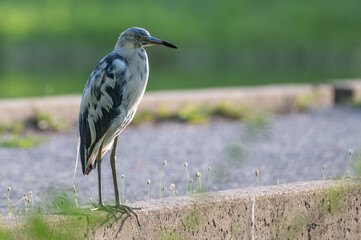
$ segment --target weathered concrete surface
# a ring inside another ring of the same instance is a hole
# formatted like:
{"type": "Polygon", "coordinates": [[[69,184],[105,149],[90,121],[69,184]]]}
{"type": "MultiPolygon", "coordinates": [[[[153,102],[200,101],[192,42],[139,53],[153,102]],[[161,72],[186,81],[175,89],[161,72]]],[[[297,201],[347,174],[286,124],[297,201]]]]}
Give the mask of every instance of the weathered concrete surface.
{"type": "MultiPolygon", "coordinates": [[[[278,85],[255,87],[214,88],[193,90],[169,91],[147,92],[139,107],[139,111],[153,112],[162,109],[167,111],[172,114],[185,106],[192,104],[204,104],[213,106],[225,101],[255,110],[268,110],[280,112],[289,112],[295,110],[303,104],[311,106],[332,106],[334,97],[332,85],[314,85],[306,84],[304,85],[278,85]]],[[[69,96],[61,96],[42,98],[35,98],[8,100],[0,100],[0,122],[7,123],[26,120],[34,116],[36,112],[42,111],[71,123],[77,121],[81,96],[77,95],[71,95],[69,96]]]]}
{"type": "MultiPolygon", "coordinates": [[[[361,233],[361,179],[344,179],[337,180],[302,182],[281,185],[222,191],[195,195],[191,197],[182,197],[166,199],[145,201],[132,204],[133,207],[139,207],[143,209],[137,211],[143,226],[139,228],[134,217],[126,219],[123,225],[121,220],[109,222],[103,225],[98,224],[96,228],[89,229],[89,222],[92,222],[92,218],[78,217],[56,217],[55,224],[50,224],[57,227],[59,231],[65,232],[67,238],[77,235],[92,239],[155,239],[159,240],[172,239],[231,239],[233,233],[233,239],[360,239],[361,233]],[[70,230],[62,227],[67,220],[73,230],[70,230]]],[[[18,236],[22,237],[22,232],[17,231],[18,236]]]]}
{"type": "Polygon", "coordinates": [[[272,85],[270,86],[244,87],[205,89],[195,90],[173,91],[150,93],[145,95],[144,100],[141,104],[141,109],[146,110],[157,109],[164,106],[168,111],[173,112],[177,111],[182,107],[189,104],[199,104],[216,105],[223,101],[224,101],[250,108],[256,110],[271,110],[285,112],[291,111],[298,107],[297,105],[301,98],[308,98],[311,105],[315,106],[331,106],[333,103],[333,90],[332,86],[326,85],[272,85]]]}
{"type": "MultiPolygon", "coordinates": [[[[134,218],[127,220],[117,237],[121,239],[230,239],[234,232],[234,239],[285,239],[359,239],[361,235],[361,181],[357,180],[350,180],[302,182],[282,185],[223,191],[194,196],[160,200],[154,200],[135,204],[143,209],[138,212],[143,225],[140,230],[134,218]]],[[[113,226],[97,230],[92,237],[96,239],[114,239],[119,229],[119,224],[113,224],[113,226]]]]}
{"type": "Polygon", "coordinates": [[[75,122],[78,117],[79,112],[80,100],[80,96],[76,95],[71,95],[67,96],[61,96],[38,98],[10,99],[0,100],[0,123],[10,123],[24,121],[34,117],[37,112],[45,112],[52,116],[57,117],[68,122],[75,122]]]}

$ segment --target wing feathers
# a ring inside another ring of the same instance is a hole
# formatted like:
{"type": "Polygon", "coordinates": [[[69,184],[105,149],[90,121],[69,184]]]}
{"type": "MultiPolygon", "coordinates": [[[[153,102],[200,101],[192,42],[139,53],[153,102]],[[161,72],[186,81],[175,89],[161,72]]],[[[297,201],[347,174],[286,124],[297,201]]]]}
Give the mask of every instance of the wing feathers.
{"type": "Polygon", "coordinates": [[[126,68],[128,64],[125,58],[115,53],[110,53],[98,63],[89,78],[82,96],[79,119],[80,145],[80,157],[82,166],[83,174],[88,174],[91,170],[95,168],[94,160],[100,145],[98,141],[102,141],[111,123],[120,113],[119,107],[122,103],[123,97],[123,87],[126,82],[125,76],[126,68]]]}

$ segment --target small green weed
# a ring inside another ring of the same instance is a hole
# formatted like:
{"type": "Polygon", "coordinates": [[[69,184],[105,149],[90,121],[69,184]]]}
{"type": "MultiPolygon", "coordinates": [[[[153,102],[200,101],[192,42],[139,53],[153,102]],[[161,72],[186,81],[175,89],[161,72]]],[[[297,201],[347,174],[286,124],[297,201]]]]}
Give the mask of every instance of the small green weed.
{"type": "Polygon", "coordinates": [[[326,163],[324,166],[323,164],[322,171],[322,180],[325,180],[326,179],[326,175],[325,171],[327,167],[326,163]]]}
{"type": "Polygon", "coordinates": [[[159,235],[158,239],[161,240],[182,240],[182,239],[179,234],[176,231],[172,230],[167,229],[163,230],[163,231],[159,233],[159,235]]]}
{"type": "Polygon", "coordinates": [[[188,189],[188,164],[186,161],[184,164],[186,174],[186,178],[185,191],[185,195],[187,195],[188,189]]]}
{"type": "Polygon", "coordinates": [[[175,189],[175,185],[176,184],[172,183],[169,188],[169,190],[171,194],[171,196],[176,197],[174,196],[178,195],[178,191],[175,189]]]}
{"type": "Polygon", "coordinates": [[[8,187],[7,192],[7,194],[4,194],[6,200],[4,203],[7,209],[7,216],[11,217],[12,216],[24,214],[28,214],[33,211],[33,200],[32,191],[29,192],[29,198],[26,193],[20,198],[16,201],[11,200],[11,187],[8,187]]]}
{"type": "Polygon", "coordinates": [[[139,111],[141,112],[136,113],[132,121],[133,126],[134,125],[137,125],[141,123],[148,122],[154,122],[156,117],[155,115],[149,112],[143,111],[139,111]]]}
{"type": "Polygon", "coordinates": [[[25,130],[25,126],[23,123],[17,122],[18,123],[10,124],[0,124],[0,147],[13,148],[29,148],[34,147],[46,141],[46,137],[32,134],[26,134],[25,130]]]}
{"type": "Polygon", "coordinates": [[[223,150],[223,154],[229,162],[230,162],[236,165],[237,166],[242,166],[245,161],[245,151],[241,145],[242,144],[230,144],[226,146],[225,147],[223,150]]]}
{"type": "Polygon", "coordinates": [[[208,193],[208,188],[210,180],[211,171],[211,167],[208,167],[207,177],[207,181],[206,190],[208,193]]]}
{"type": "Polygon", "coordinates": [[[123,174],[121,175],[122,183],[122,191],[121,195],[122,193],[121,201],[123,204],[125,200],[124,196],[125,192],[125,174],[123,174]]]}
{"type": "Polygon", "coordinates": [[[269,117],[267,114],[263,113],[258,113],[247,119],[246,118],[245,125],[245,129],[244,140],[247,141],[252,141],[260,139],[268,139],[270,135],[270,126],[269,117]]]}
{"type": "Polygon", "coordinates": [[[304,94],[302,95],[298,95],[296,98],[296,107],[298,111],[305,111],[309,109],[315,101],[315,98],[316,96],[312,94],[304,94]]]}
{"type": "Polygon", "coordinates": [[[87,238],[89,228],[99,226],[112,218],[112,214],[105,215],[105,214],[94,213],[90,210],[92,206],[85,205],[81,205],[77,195],[75,186],[73,186],[73,194],[68,191],[54,190],[50,190],[47,199],[41,203],[39,208],[35,210],[33,207],[33,193],[29,191],[29,195],[23,194],[25,195],[15,202],[10,199],[11,187],[8,188],[8,192],[5,196],[7,201],[6,204],[8,211],[8,216],[22,215],[26,216],[25,220],[25,224],[16,224],[7,229],[6,228],[0,229],[0,239],[18,239],[22,238],[29,239],[83,239],[87,238]],[[46,215],[58,215],[55,221],[50,218],[46,217],[46,215]]]}
{"type": "Polygon", "coordinates": [[[195,124],[204,123],[208,122],[212,116],[215,116],[233,120],[248,119],[251,114],[250,110],[245,108],[241,106],[237,106],[225,101],[213,107],[203,104],[187,105],[183,107],[176,112],[172,113],[168,111],[166,105],[161,106],[157,112],[139,111],[135,116],[132,123],[136,125],[145,122],[154,122],[166,120],[179,120],[183,122],[195,124]]]}
{"type": "Polygon", "coordinates": [[[196,192],[198,193],[202,192],[201,177],[200,171],[199,173],[197,170],[196,175],[196,179],[198,183],[197,185],[196,192]]]}
{"type": "Polygon", "coordinates": [[[193,188],[193,178],[190,178],[189,183],[189,194],[191,195],[195,190],[193,188]]]}
{"type": "Polygon", "coordinates": [[[37,135],[33,135],[23,136],[16,134],[12,134],[9,136],[0,136],[0,147],[15,148],[25,148],[25,149],[34,147],[46,141],[46,137],[37,135]]]}
{"type": "MultiPolygon", "coordinates": [[[[217,182],[221,181],[228,176],[229,172],[229,166],[236,167],[242,167],[247,162],[248,158],[248,154],[247,149],[251,145],[256,141],[263,140],[269,140],[272,136],[271,126],[270,115],[269,113],[256,113],[254,114],[250,114],[245,117],[238,137],[231,142],[226,145],[223,150],[223,155],[226,162],[220,162],[214,169],[214,175],[217,182]]],[[[258,177],[256,174],[256,181],[258,185],[258,177]]]]}
{"type": "Polygon", "coordinates": [[[25,128],[24,124],[19,122],[11,124],[0,124],[0,135],[7,133],[15,134],[19,134],[24,132],[25,128]]]}
{"type": "Polygon", "coordinates": [[[358,150],[352,151],[350,149],[349,154],[348,163],[349,165],[348,170],[348,174],[354,174],[357,176],[361,176],[361,149],[356,149],[358,150]]]}
{"type": "Polygon", "coordinates": [[[259,186],[259,170],[257,169],[255,169],[256,182],[256,186],[259,186]]]}
{"type": "Polygon", "coordinates": [[[41,130],[48,130],[56,132],[65,131],[70,129],[70,126],[62,120],[52,116],[44,112],[37,112],[34,118],[34,122],[36,127],[41,130]]]}
{"type": "Polygon", "coordinates": [[[199,105],[190,105],[186,106],[179,110],[177,117],[181,120],[190,123],[203,123],[208,122],[210,118],[211,110],[209,107],[203,105],[197,104],[199,105]]]}
{"type": "Polygon", "coordinates": [[[240,215],[239,218],[239,219],[234,230],[233,229],[232,234],[230,240],[232,240],[238,227],[240,223],[242,218],[241,217],[240,215]]]}
{"type": "Polygon", "coordinates": [[[339,185],[326,188],[324,191],[319,194],[317,198],[318,206],[318,207],[322,213],[326,214],[330,214],[332,215],[337,214],[343,211],[344,211],[347,206],[347,195],[348,191],[347,186],[341,180],[339,185]]]}
{"type": "Polygon", "coordinates": [[[250,110],[242,106],[236,106],[226,101],[225,101],[223,102],[222,102],[212,109],[212,114],[218,116],[223,117],[229,119],[237,120],[242,119],[247,119],[250,115],[250,110]]]}
{"type": "Polygon", "coordinates": [[[297,239],[307,230],[307,226],[309,219],[309,217],[306,212],[305,212],[301,210],[295,210],[295,212],[289,215],[291,216],[287,217],[286,217],[280,225],[276,227],[275,235],[274,239],[297,239]]]}
{"type": "Polygon", "coordinates": [[[147,183],[146,181],[147,185],[147,200],[149,200],[149,195],[150,191],[149,186],[151,181],[149,180],[151,179],[147,179],[147,183]]]}
{"type": "Polygon", "coordinates": [[[170,113],[166,104],[162,104],[159,108],[157,112],[156,113],[157,118],[162,119],[171,119],[176,117],[175,114],[170,113]]]}
{"type": "Polygon", "coordinates": [[[201,225],[202,219],[200,212],[195,210],[192,210],[186,215],[182,221],[182,224],[186,229],[195,230],[199,229],[200,225],[201,225]]]}
{"type": "Polygon", "coordinates": [[[165,190],[165,188],[163,185],[163,190],[161,186],[162,186],[162,178],[164,169],[167,164],[167,162],[168,161],[164,160],[160,175],[159,184],[159,198],[162,198],[164,190],[165,190]]]}

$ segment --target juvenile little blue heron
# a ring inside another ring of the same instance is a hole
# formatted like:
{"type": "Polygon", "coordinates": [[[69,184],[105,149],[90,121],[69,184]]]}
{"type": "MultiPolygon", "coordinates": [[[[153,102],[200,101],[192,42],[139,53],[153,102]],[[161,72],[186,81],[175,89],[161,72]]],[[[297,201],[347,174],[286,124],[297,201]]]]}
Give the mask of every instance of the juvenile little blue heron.
{"type": "Polygon", "coordinates": [[[111,207],[112,211],[124,212],[130,216],[130,211],[136,216],[139,226],[140,224],[137,214],[131,208],[120,203],[119,196],[115,163],[116,159],[116,149],[118,136],[132,120],[145,91],[148,79],[149,68],[147,54],[143,47],[154,45],[161,45],[172,48],[178,48],[170,43],[150,36],[149,32],[142,28],[134,27],[128,29],[121,34],[115,46],[114,50],[103,58],[96,66],[92,72],[86,84],[81,100],[79,118],[79,128],[80,138],[79,151],[83,174],[88,174],[98,165],[98,179],[99,201],[98,209],[106,210],[110,210],[110,208],[105,206],[102,199],[101,168],[102,156],[112,147],[110,158],[114,187],[116,207],[111,207]]]}

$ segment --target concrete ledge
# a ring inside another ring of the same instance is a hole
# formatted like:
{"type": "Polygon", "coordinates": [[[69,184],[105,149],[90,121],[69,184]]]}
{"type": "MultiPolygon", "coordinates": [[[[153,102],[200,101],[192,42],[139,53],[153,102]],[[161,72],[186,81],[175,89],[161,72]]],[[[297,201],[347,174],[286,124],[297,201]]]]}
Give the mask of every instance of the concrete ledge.
{"type": "MultiPolygon", "coordinates": [[[[305,182],[301,182],[276,186],[259,187],[222,191],[195,195],[191,197],[181,197],[157,200],[144,201],[131,205],[136,208],[141,206],[142,210],[137,211],[143,225],[140,229],[134,217],[128,218],[124,221],[120,220],[114,222],[110,221],[89,230],[89,219],[76,217],[76,224],[70,223],[76,229],[76,233],[89,239],[155,239],[159,240],[172,239],[178,240],[183,239],[231,239],[233,233],[233,239],[358,239],[361,234],[361,179],[348,179],[346,180],[336,180],[305,182]]],[[[54,225],[59,231],[63,231],[62,225],[67,217],[58,217],[54,225]]]]}
{"type": "MultiPolygon", "coordinates": [[[[279,112],[287,112],[297,110],[299,104],[298,100],[306,100],[306,104],[313,106],[332,106],[334,98],[334,91],[332,85],[314,85],[307,84],[303,85],[279,85],[252,87],[215,88],[192,90],[147,92],[146,93],[139,107],[139,111],[145,111],[152,112],[157,111],[161,108],[165,109],[170,113],[174,113],[186,105],[195,104],[216,105],[223,101],[227,101],[236,105],[240,105],[255,110],[269,110],[279,112]]],[[[8,123],[26,120],[34,116],[36,112],[41,111],[62,119],[71,123],[77,122],[81,95],[71,95],[69,96],[61,96],[41,98],[35,98],[8,100],[0,100],[0,122],[8,123]]]]}
{"type": "Polygon", "coordinates": [[[35,116],[36,112],[45,112],[52,116],[54,116],[71,123],[76,122],[78,118],[80,102],[81,96],[77,95],[69,95],[67,96],[61,96],[38,98],[9,99],[0,100],[0,123],[9,123],[25,121],[35,116]]]}
{"type": "Polygon", "coordinates": [[[168,111],[173,112],[188,104],[197,104],[216,105],[223,101],[224,101],[250,108],[256,110],[270,110],[280,112],[288,112],[297,109],[297,102],[301,97],[309,98],[309,103],[314,106],[331,106],[333,103],[333,88],[329,85],[314,85],[277,85],[250,87],[216,88],[194,90],[174,91],[147,93],[144,98],[139,110],[147,110],[158,109],[160,106],[165,105],[168,111]]]}
{"type": "MultiPolygon", "coordinates": [[[[282,185],[222,191],[194,196],[142,202],[137,203],[137,207],[143,207],[139,214],[143,225],[142,229],[139,229],[134,218],[125,223],[122,230],[117,236],[121,239],[230,239],[234,231],[234,239],[262,239],[357,239],[361,234],[361,210],[361,184],[360,180],[344,180],[334,181],[325,181],[303,182],[282,185]]],[[[97,230],[92,237],[101,240],[104,236],[108,239],[113,239],[119,229],[119,225],[113,224],[113,226],[97,230]]]]}

